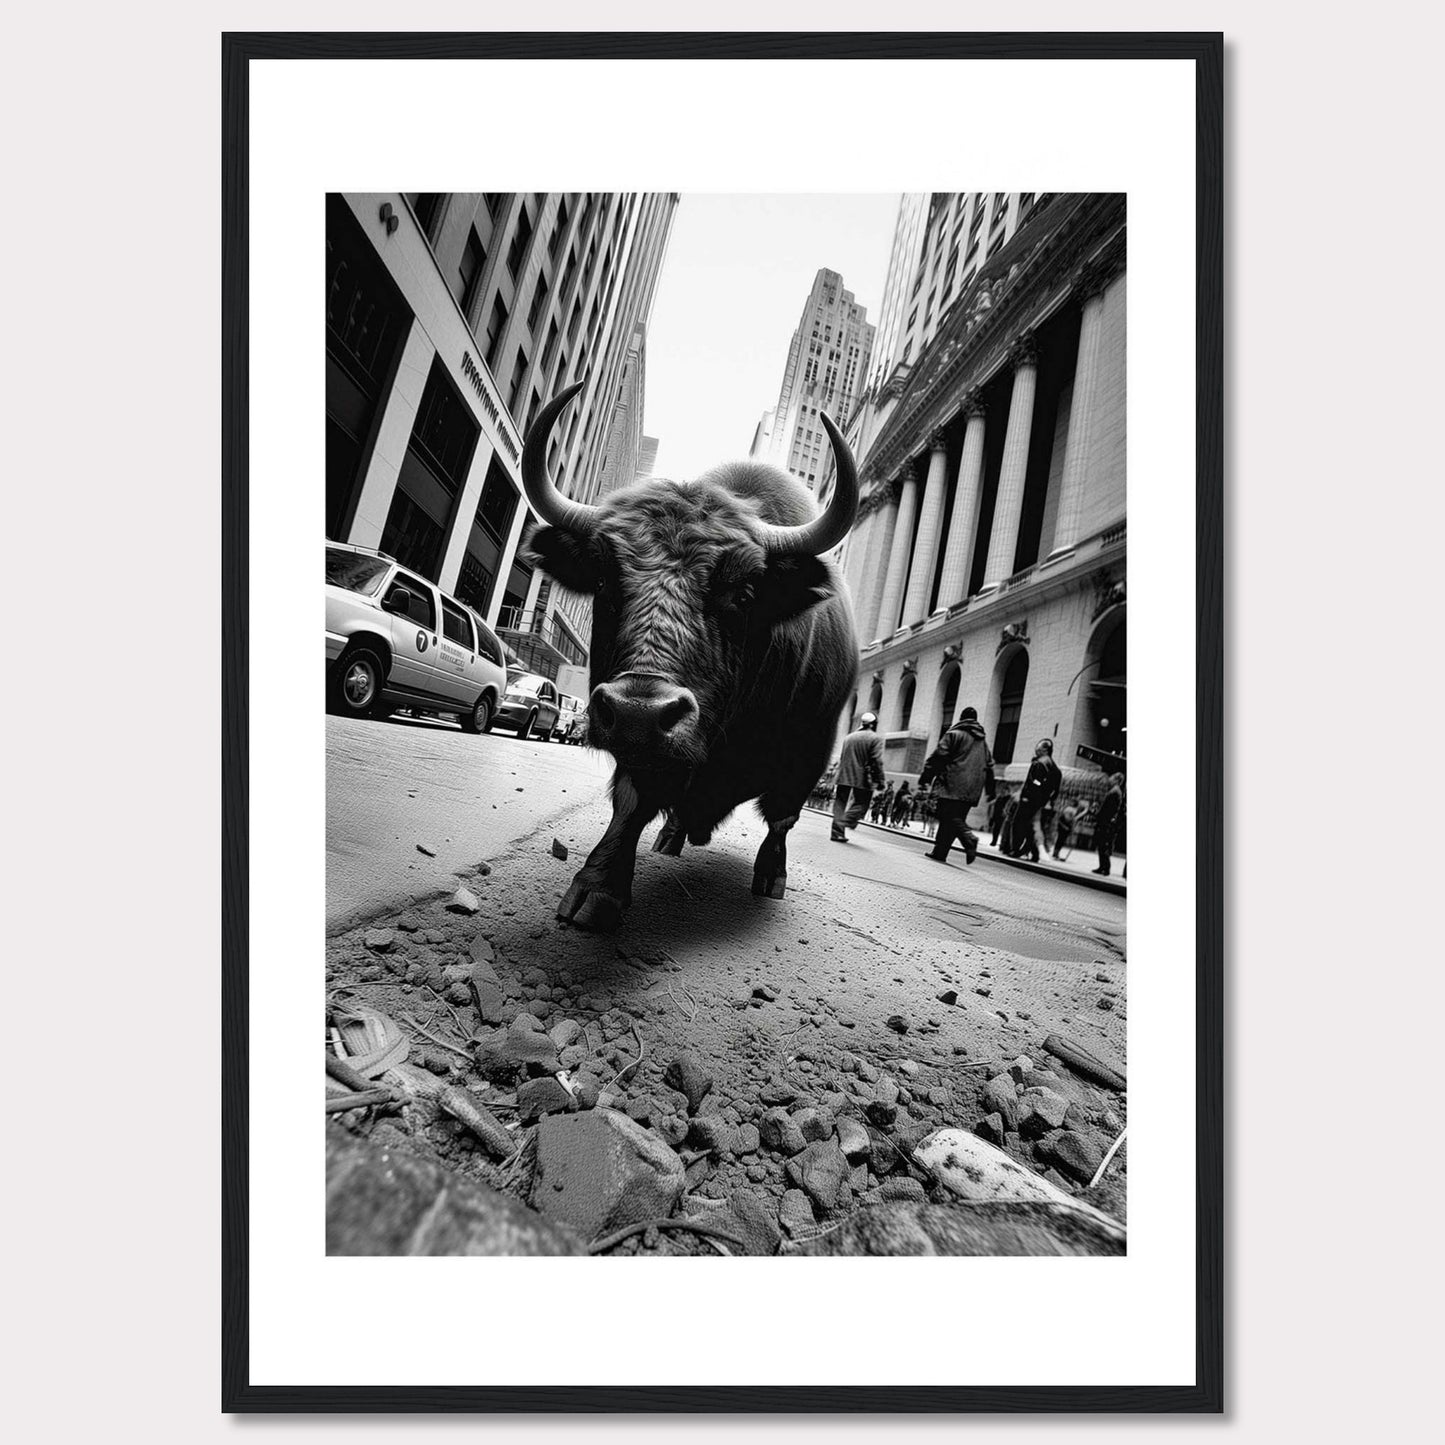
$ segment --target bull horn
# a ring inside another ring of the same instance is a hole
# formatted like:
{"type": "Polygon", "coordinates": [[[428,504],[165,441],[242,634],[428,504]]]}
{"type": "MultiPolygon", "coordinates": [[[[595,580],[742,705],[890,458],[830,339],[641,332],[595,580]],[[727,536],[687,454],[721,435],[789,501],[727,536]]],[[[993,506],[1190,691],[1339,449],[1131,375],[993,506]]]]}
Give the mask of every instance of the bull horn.
{"type": "Polygon", "coordinates": [[[547,445],[556,419],[582,390],[584,383],[577,382],[556,396],[543,407],[527,433],[521,461],[522,481],[527,500],[540,519],[563,530],[585,536],[591,529],[591,518],[596,509],[563,497],[550,477],[546,457],[547,445]]]}
{"type": "Polygon", "coordinates": [[[859,498],[859,485],[855,462],[847,443],[829,416],[820,410],[819,417],[828,435],[836,461],[837,480],[829,505],[823,513],[810,522],[795,526],[765,525],[765,546],[771,556],[821,555],[829,551],[847,536],[855,520],[859,498]]]}

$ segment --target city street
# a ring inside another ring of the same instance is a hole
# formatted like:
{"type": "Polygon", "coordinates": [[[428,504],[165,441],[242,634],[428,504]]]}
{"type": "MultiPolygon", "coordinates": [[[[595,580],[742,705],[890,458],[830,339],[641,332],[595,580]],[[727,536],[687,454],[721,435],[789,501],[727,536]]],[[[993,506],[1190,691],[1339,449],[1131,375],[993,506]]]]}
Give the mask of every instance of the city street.
{"type": "MultiPolygon", "coordinates": [[[[580,1026],[569,1067],[592,1075],[615,1107],[664,1130],[678,1097],[663,1084],[663,1070],[681,1050],[694,1053],[715,1082],[703,1106],[733,1131],[758,1122],[775,1102],[838,1114],[869,1107],[907,1145],[942,1125],[974,1130],[996,1109],[983,1095],[991,1073],[1022,1055],[1036,1066],[1032,1085],[1053,1089],[1076,1107],[1070,1117],[1094,1163],[1123,1126],[1124,1098],[1074,1075],[1043,1052],[1044,1039],[1060,1034],[1120,1072],[1125,1066],[1126,990],[1124,898],[990,858],[986,846],[974,867],[925,861],[923,839],[862,827],[847,844],[830,843],[825,815],[806,810],[790,836],[787,898],[777,901],[751,895],[751,863],[764,829],[749,805],[720,826],[711,845],[671,857],[650,851],[655,825],[643,836],[632,906],[616,936],[591,935],[555,920],[555,905],[611,815],[605,792],[611,759],[577,748],[398,717],[380,722],[328,718],[330,987],[348,986],[352,1000],[415,1021],[452,1046],[428,1062],[459,1077],[480,1023],[459,980],[479,938],[488,941],[510,1013],[580,1026]],[[476,897],[475,915],[447,906],[460,882],[476,897]]],[[[712,1156],[698,1191],[722,1199],[739,1187],[783,1196],[789,1185],[784,1159],[758,1153],[756,1130],[712,1156]]],[[[1127,1165],[1122,1153],[1087,1198],[1122,1219],[1127,1165]]],[[[1011,1127],[1000,1142],[1067,1192],[1086,1180],[1044,1165],[1011,1127]]],[[[882,1187],[877,1161],[852,1179],[857,1193],[882,1187]]],[[[504,1087],[489,1095],[501,1118],[517,1097],[504,1087]]],[[[662,1248],[698,1249],[669,1235],[662,1248]]],[[[689,1124],[673,1119],[679,1146],[689,1124]]]]}

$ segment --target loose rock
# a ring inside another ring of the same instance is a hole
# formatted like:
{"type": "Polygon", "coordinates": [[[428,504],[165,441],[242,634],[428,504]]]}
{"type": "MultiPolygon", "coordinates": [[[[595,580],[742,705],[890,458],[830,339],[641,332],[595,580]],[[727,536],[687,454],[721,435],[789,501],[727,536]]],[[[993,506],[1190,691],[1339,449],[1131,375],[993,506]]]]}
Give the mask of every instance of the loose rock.
{"type": "Polygon", "coordinates": [[[586,1113],[545,1115],[538,1124],[536,1169],[531,1198],[533,1206],[552,1218],[566,1221],[590,1240],[647,1219],[668,1217],[683,1191],[685,1172],[681,1159],[664,1142],[621,1113],[596,1108],[586,1113]]]}
{"type": "Polygon", "coordinates": [[[524,1124],[530,1124],[547,1114],[571,1111],[577,1107],[576,1101],[564,1086],[554,1077],[545,1076],[524,1081],[517,1090],[517,1113],[524,1124]]]}
{"type": "Polygon", "coordinates": [[[1037,1150],[1039,1158],[1057,1167],[1062,1174],[1081,1184],[1089,1184],[1102,1161],[1104,1151],[1092,1136],[1067,1129],[1060,1129],[1046,1136],[1039,1144],[1037,1150]]]}
{"type": "Polygon", "coordinates": [[[786,1167],[787,1178],[805,1191],[818,1207],[830,1212],[837,1203],[841,1184],[849,1171],[848,1162],[834,1141],[811,1142],[800,1155],[790,1160],[786,1167]]]}
{"type": "Polygon", "coordinates": [[[795,1238],[802,1234],[811,1233],[816,1223],[811,1203],[806,1193],[797,1188],[787,1190],[783,1196],[779,1217],[781,1228],[795,1238]]]}
{"type": "Polygon", "coordinates": [[[689,1110],[695,1113],[702,1100],[713,1087],[713,1077],[706,1069],[699,1056],[689,1050],[675,1056],[667,1066],[663,1077],[666,1084],[680,1091],[687,1097],[689,1110]]]}

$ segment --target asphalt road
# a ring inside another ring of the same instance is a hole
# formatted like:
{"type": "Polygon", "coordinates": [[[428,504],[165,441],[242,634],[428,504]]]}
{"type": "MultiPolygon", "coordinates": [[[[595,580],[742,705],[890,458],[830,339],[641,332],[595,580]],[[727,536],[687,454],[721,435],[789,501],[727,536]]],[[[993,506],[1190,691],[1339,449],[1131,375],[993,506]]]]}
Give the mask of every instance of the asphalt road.
{"type": "MultiPolygon", "coordinates": [[[[956,986],[960,1003],[947,1011],[955,1039],[975,1049],[1021,1050],[1052,1030],[1073,1035],[1121,1067],[1124,1061],[1125,898],[1058,877],[1006,865],[981,852],[974,866],[928,862],[923,838],[860,828],[846,845],[830,842],[828,818],[806,809],[790,836],[788,898],[778,902],[750,894],[751,861],[765,829],[749,805],[721,825],[709,846],[671,858],[649,852],[654,831],[644,834],[634,892],[619,940],[628,948],[661,949],[689,965],[690,986],[726,991],[750,969],[777,968],[842,1016],[879,1029],[894,1012],[927,1011],[940,989],[956,986]]],[[[517,949],[612,958],[613,944],[556,924],[554,905],[607,823],[610,758],[578,748],[494,734],[473,737],[448,724],[397,719],[367,723],[331,717],[328,721],[328,930],[331,934],[451,890],[483,860],[492,865],[483,901],[518,932],[517,949]],[[570,850],[565,862],[552,855],[554,838],[570,850]]]]}
{"type": "Polygon", "coordinates": [[[380,722],[329,716],[327,720],[327,924],[328,933],[455,885],[454,874],[467,873],[578,803],[602,794],[610,773],[610,760],[582,748],[532,739],[522,741],[504,730],[478,735],[464,733],[455,723],[395,716],[380,722]]]}

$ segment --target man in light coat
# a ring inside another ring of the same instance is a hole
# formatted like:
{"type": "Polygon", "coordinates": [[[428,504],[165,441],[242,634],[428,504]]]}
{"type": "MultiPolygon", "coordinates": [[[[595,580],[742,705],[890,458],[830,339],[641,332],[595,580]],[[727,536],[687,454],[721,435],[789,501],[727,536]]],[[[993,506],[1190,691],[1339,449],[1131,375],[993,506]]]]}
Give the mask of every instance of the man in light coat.
{"type": "Polygon", "coordinates": [[[844,739],[838,766],[831,835],[831,841],[848,842],[846,830],[855,830],[867,810],[874,788],[881,788],[885,781],[882,743],[876,732],[877,716],[869,711],[860,718],[858,728],[844,739]]]}
{"type": "Polygon", "coordinates": [[[964,847],[966,864],[972,865],[977,854],[979,838],[967,827],[967,816],[985,791],[991,800],[996,792],[992,758],[974,707],[965,707],[956,722],[943,735],[938,746],[926,761],[919,779],[920,788],[933,784],[939,825],[933,846],[924,856],[932,860],[946,863],[954,838],[960,839],[964,847]]]}

